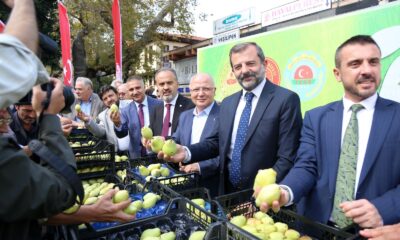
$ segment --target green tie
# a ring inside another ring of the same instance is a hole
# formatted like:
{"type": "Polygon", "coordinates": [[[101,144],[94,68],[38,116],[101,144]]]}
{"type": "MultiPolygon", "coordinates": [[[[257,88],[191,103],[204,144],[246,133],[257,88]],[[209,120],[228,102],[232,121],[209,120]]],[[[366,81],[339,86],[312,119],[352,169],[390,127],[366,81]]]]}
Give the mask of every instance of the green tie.
{"type": "Polygon", "coordinates": [[[356,175],[356,171],[358,151],[358,131],[357,112],[363,108],[363,106],[359,104],[355,104],[351,106],[352,114],[344,136],[341,151],[336,182],[336,187],[332,217],[336,224],[341,228],[345,227],[352,224],[352,220],[346,217],[339,206],[342,202],[354,200],[354,191],[356,175]]]}

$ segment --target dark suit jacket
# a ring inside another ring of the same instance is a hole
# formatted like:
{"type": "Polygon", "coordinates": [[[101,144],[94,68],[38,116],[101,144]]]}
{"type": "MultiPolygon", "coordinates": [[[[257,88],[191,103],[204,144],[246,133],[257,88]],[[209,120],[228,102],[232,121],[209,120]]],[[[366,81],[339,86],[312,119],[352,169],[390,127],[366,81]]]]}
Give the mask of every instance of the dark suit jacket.
{"type": "MultiPolygon", "coordinates": [[[[300,100],[297,94],[274,84],[267,80],[257,105],[250,122],[249,127],[241,157],[241,172],[242,182],[240,188],[244,189],[253,187],[254,179],[259,169],[273,168],[278,172],[277,181],[281,180],[287,173],[293,165],[295,154],[298,148],[302,119],[300,105],[300,100]]],[[[224,194],[229,181],[227,172],[229,160],[227,157],[230,147],[233,126],[236,110],[242,94],[242,90],[222,100],[220,111],[219,125],[218,129],[214,129],[214,134],[207,140],[189,147],[192,155],[192,161],[198,161],[214,157],[219,154],[220,158],[220,182],[226,184],[220,184],[220,194],[224,194]]]]}
{"type": "MultiPolygon", "coordinates": [[[[314,220],[325,223],[329,220],[332,210],[341,144],[341,136],[343,109],[342,100],[312,110],[306,113],[302,132],[301,141],[295,166],[281,183],[287,185],[292,189],[296,202],[300,202],[297,207],[300,213],[314,220]]],[[[400,222],[400,190],[399,186],[400,180],[400,104],[395,102],[378,97],[375,107],[372,126],[356,195],[356,199],[368,199],[378,210],[384,221],[385,225],[400,222]]]]}
{"type": "MultiPolygon", "coordinates": [[[[133,100],[128,106],[120,110],[121,121],[121,125],[120,129],[114,128],[116,134],[118,138],[122,138],[126,136],[129,131],[129,140],[130,138],[129,150],[130,158],[137,158],[141,156],[141,130],[138,112],[136,105],[133,100]]],[[[150,117],[156,106],[162,105],[162,101],[149,97],[147,97],[148,106],[149,112],[150,117]]],[[[151,117],[150,122],[151,124],[151,117]]]]}
{"type": "MultiPolygon", "coordinates": [[[[189,99],[179,94],[176,103],[172,120],[172,124],[171,135],[176,131],[178,125],[179,119],[179,115],[183,112],[187,110],[195,107],[192,101],[189,99]]],[[[164,105],[162,104],[155,108],[155,110],[150,118],[151,119],[150,124],[151,122],[150,127],[153,131],[153,135],[156,136],[160,136],[162,132],[162,129],[164,117],[163,118],[164,110],[164,105]]]]}
{"type": "MultiPolygon", "coordinates": [[[[214,158],[199,162],[200,169],[201,173],[200,185],[209,189],[212,196],[216,196],[218,192],[218,187],[219,161],[219,157],[214,158]]],[[[189,109],[181,114],[179,120],[179,124],[177,129],[173,136],[174,140],[178,143],[186,146],[190,145],[192,132],[193,120],[194,117],[193,112],[194,109],[189,109]]],[[[208,117],[204,128],[199,141],[204,141],[207,137],[211,135],[214,127],[218,125],[219,111],[219,105],[215,102],[213,107],[212,107],[208,117]]]]}

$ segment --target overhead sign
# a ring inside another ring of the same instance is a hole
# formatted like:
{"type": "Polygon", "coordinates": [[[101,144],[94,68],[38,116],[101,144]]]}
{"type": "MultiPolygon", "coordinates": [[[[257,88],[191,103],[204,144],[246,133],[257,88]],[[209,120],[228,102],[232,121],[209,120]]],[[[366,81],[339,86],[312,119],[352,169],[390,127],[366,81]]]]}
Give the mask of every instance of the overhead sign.
{"type": "Polygon", "coordinates": [[[217,89],[215,99],[221,101],[226,97],[242,89],[232,71],[229,61],[229,50],[236,44],[240,42],[256,42],[264,51],[267,63],[266,76],[270,81],[297,93],[301,100],[301,108],[303,112],[339,99],[343,97],[343,85],[335,79],[332,69],[335,67],[334,58],[336,48],[347,39],[358,34],[367,34],[372,36],[379,45],[381,50],[381,82],[379,90],[379,96],[400,102],[400,41],[398,41],[400,34],[400,0],[394,2],[341,15],[277,30],[261,33],[225,43],[198,49],[198,72],[206,72],[213,77],[217,89]]]}
{"type": "Polygon", "coordinates": [[[214,21],[213,26],[213,31],[214,35],[231,30],[233,29],[242,27],[251,24],[255,23],[255,9],[253,8],[249,8],[220,19],[214,21]]]}
{"type": "Polygon", "coordinates": [[[213,43],[214,45],[217,44],[230,41],[232,40],[239,39],[240,37],[240,29],[236,29],[231,31],[230,31],[219,34],[214,36],[213,39],[213,43]]]}
{"type": "Polygon", "coordinates": [[[300,17],[331,8],[331,0],[297,0],[297,1],[278,7],[262,12],[262,17],[261,22],[262,26],[268,26],[277,23],[300,17]]]}

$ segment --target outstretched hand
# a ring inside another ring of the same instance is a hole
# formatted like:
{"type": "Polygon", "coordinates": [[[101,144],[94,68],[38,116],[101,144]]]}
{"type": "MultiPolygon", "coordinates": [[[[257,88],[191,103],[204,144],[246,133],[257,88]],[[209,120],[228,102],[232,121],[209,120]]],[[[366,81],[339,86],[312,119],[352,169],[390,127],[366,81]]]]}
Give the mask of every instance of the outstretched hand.
{"type": "MultiPolygon", "coordinates": [[[[265,202],[262,202],[260,205],[260,211],[264,212],[268,212],[270,208],[271,209],[275,212],[278,212],[282,206],[286,205],[289,201],[289,194],[287,190],[281,187],[281,192],[280,197],[278,201],[273,201],[271,205],[265,202]]],[[[257,198],[258,195],[261,189],[262,188],[256,188],[253,195],[254,198],[257,198]]]]}
{"type": "Polygon", "coordinates": [[[157,154],[157,157],[160,159],[162,159],[168,162],[178,163],[184,161],[186,158],[186,151],[182,145],[176,144],[177,146],[177,151],[175,155],[171,156],[169,156],[165,154],[161,151],[157,154]]]}

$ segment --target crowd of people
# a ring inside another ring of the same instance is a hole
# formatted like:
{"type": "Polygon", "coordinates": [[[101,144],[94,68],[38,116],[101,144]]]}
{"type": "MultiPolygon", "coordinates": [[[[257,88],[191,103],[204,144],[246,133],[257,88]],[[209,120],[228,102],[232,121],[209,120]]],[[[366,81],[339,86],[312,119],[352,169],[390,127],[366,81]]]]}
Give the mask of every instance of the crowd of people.
{"type": "Polygon", "coordinates": [[[82,183],[68,180],[76,178],[76,161],[65,137],[79,127],[114,145],[116,151],[127,151],[132,159],[150,155],[149,141],[141,137],[141,128],[148,125],[155,135],[173,139],[179,144],[177,154],[171,157],[158,152],[159,158],[169,162],[178,170],[189,173],[194,172],[200,174],[200,185],[209,189],[212,196],[224,195],[252,187],[258,169],[273,168],[277,173],[277,181],[282,189],[280,199],[272,204],[262,203],[260,209],[266,211],[271,208],[277,211],[280,207],[296,204],[298,213],[312,220],[344,229],[355,224],[361,229],[359,234],[370,239],[396,239],[400,230],[400,208],[397,202],[400,197],[400,137],[400,103],[380,97],[377,92],[381,78],[381,50],[370,36],[358,35],[345,40],[336,50],[333,75],[343,85],[344,95],[342,99],[306,112],[303,121],[299,96],[294,92],[272,83],[265,77],[268,62],[262,48],[252,41],[233,45],[228,56],[232,71],[242,89],[219,102],[215,102],[216,85],[212,76],[206,73],[198,73],[190,79],[190,99],[178,93],[179,82],[175,69],[162,67],[155,74],[157,97],[154,90],[146,91],[144,80],[139,76],[131,76],[124,82],[116,80],[109,85],[103,85],[96,94],[90,78],[78,77],[74,83],[75,100],[68,115],[59,113],[65,106],[64,86],[60,80],[49,77],[43,65],[35,54],[38,50],[38,34],[33,0],[2,0],[13,9],[4,32],[0,37],[0,190],[4,197],[0,199],[0,239],[28,239],[43,236],[42,226],[52,226],[100,221],[131,221],[136,217],[123,212],[130,200],[113,205],[112,198],[116,191],[112,189],[93,205],[84,205],[74,214],[61,213],[82,196],[82,183]],[[46,107],[42,104],[49,95],[39,85],[44,83],[54,86],[46,107]],[[52,164],[53,159],[59,161],[62,167],[52,164]],[[116,112],[110,108],[114,105],[120,106],[116,112]],[[20,66],[25,66],[22,72],[20,66]],[[79,104],[79,110],[74,107],[79,104]]]}

